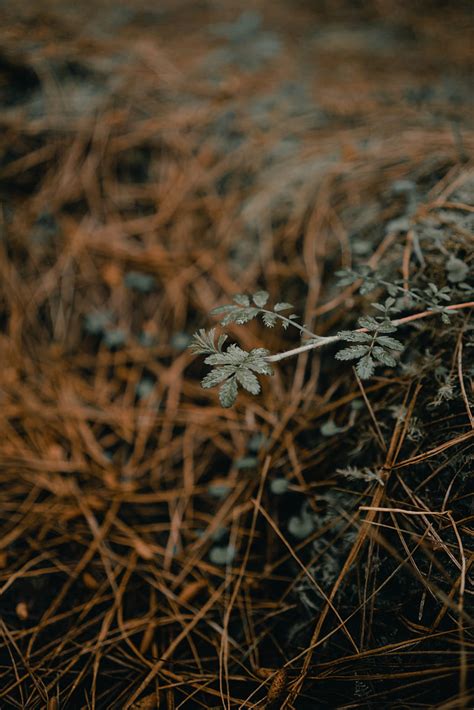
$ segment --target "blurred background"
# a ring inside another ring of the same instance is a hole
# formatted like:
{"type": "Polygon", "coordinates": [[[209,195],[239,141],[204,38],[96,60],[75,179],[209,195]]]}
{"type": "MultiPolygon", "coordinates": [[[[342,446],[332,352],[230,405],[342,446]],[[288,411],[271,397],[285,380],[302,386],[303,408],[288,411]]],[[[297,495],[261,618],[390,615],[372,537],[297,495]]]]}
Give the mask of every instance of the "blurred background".
{"type": "MultiPolygon", "coordinates": [[[[222,411],[214,391],[200,388],[203,367],[186,349],[195,330],[214,325],[207,312],[236,293],[265,288],[273,299],[293,302],[307,324],[323,335],[347,326],[360,306],[334,279],[335,270],[384,256],[402,263],[407,218],[427,215],[437,198],[472,205],[472,58],[472,2],[374,0],[281,0],[254,2],[191,0],[41,0],[0,3],[0,428],[1,505],[0,585],[2,596],[0,706],[7,708],[216,708],[285,707],[286,689],[301,678],[301,663],[324,599],[301,571],[314,557],[297,525],[288,534],[296,559],[275,530],[297,514],[304,527],[316,490],[321,491],[320,529],[348,517],[356,499],[325,491],[340,453],[345,421],[336,408],[361,396],[347,372],[341,373],[316,357],[283,366],[257,400],[242,396],[235,411],[222,411]],[[254,527],[255,497],[269,512],[254,527]],[[263,489],[262,469],[275,486],[263,489]]],[[[455,707],[441,704],[466,693],[469,662],[459,669],[457,620],[448,626],[435,661],[428,658],[437,626],[417,615],[424,589],[410,580],[390,589],[377,611],[360,612],[361,577],[337,600],[344,617],[359,609],[349,633],[340,630],[318,651],[318,666],[309,665],[305,690],[287,707],[455,707]],[[418,642],[420,656],[390,655],[390,643],[418,642]],[[403,677],[410,662],[419,675],[403,677]],[[410,621],[400,621],[417,604],[410,621]],[[396,606],[406,594],[407,609],[396,606]]],[[[313,572],[327,595],[346,561],[352,539],[339,524],[340,544],[322,537],[313,572]]],[[[277,351],[297,342],[293,334],[247,329],[234,335],[247,347],[259,345],[277,351]]],[[[450,229],[451,246],[472,228],[469,210],[450,229]]],[[[359,399],[348,418],[360,418],[359,444],[373,423],[359,415],[359,399]]],[[[436,224],[420,221],[419,240],[432,243],[436,224]]],[[[398,402],[403,379],[395,381],[388,407],[398,402]]],[[[443,273],[443,252],[433,257],[433,274],[443,273]]]]}

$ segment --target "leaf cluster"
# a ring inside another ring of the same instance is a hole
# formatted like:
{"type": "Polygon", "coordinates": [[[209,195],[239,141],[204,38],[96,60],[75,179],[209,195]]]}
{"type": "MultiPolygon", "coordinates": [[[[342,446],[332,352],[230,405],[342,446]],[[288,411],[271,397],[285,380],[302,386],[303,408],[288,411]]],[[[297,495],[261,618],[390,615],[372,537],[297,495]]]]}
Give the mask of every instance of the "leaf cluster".
{"type": "Polygon", "coordinates": [[[357,360],[356,371],[361,379],[368,379],[373,375],[376,367],[381,365],[396,366],[397,362],[393,354],[403,352],[404,346],[400,341],[388,334],[396,332],[397,328],[387,316],[394,304],[394,299],[389,297],[384,304],[373,304],[383,315],[374,317],[370,316],[365,316],[358,319],[358,323],[361,329],[354,331],[341,331],[337,334],[341,339],[353,344],[339,351],[335,357],[339,360],[357,360]]]}
{"type": "Polygon", "coordinates": [[[252,394],[258,394],[261,388],[256,374],[273,375],[273,370],[270,364],[266,361],[269,351],[263,348],[258,348],[247,351],[232,343],[224,352],[223,345],[227,337],[225,334],[220,336],[215,344],[215,328],[208,332],[201,330],[193,336],[193,341],[190,347],[196,353],[206,354],[205,363],[214,367],[203,379],[201,383],[204,388],[211,388],[220,384],[219,396],[222,406],[227,408],[232,406],[236,399],[239,385],[252,394]]]}
{"type": "MultiPolygon", "coordinates": [[[[265,326],[270,328],[274,327],[279,320],[285,329],[297,319],[297,314],[292,314],[288,316],[283,316],[281,312],[294,309],[292,304],[284,302],[276,303],[271,310],[265,307],[269,299],[269,294],[265,291],[261,290],[250,296],[246,294],[237,294],[233,299],[234,303],[221,306],[216,308],[211,311],[211,315],[223,316],[220,322],[223,327],[233,323],[239,325],[244,324],[254,319],[260,315],[265,326]]],[[[297,327],[302,327],[295,323],[293,323],[297,327]]]]}

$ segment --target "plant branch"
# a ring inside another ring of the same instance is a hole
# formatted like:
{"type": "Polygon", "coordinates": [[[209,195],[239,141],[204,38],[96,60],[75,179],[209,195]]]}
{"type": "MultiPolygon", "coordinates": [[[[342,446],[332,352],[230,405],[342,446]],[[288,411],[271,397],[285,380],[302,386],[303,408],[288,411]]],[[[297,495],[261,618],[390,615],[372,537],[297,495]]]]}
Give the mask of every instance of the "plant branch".
{"type": "Polygon", "coordinates": [[[268,310],[261,307],[261,313],[266,313],[273,316],[277,316],[280,320],[292,326],[297,328],[302,333],[304,333],[310,337],[310,338],[317,339],[320,337],[294,320],[286,317],[277,312],[268,310]]]}
{"type": "MultiPolygon", "coordinates": [[[[316,336],[318,339],[312,342],[265,358],[268,362],[277,362],[287,358],[295,356],[307,351],[320,348],[343,339],[339,335],[332,336],[316,336]]],[[[396,326],[402,325],[437,314],[437,310],[427,310],[422,312],[410,315],[403,318],[391,321],[396,326]]],[[[443,311],[451,311],[465,309],[474,307],[474,301],[443,307],[443,311]]],[[[367,328],[360,328],[354,332],[367,332],[367,328]]]]}

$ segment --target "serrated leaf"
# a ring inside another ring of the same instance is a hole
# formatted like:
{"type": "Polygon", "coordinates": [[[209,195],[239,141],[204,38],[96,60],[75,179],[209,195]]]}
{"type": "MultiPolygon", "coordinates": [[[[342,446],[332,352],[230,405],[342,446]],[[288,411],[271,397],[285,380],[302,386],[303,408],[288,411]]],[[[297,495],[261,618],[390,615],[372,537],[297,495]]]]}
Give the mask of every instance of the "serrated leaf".
{"type": "Polygon", "coordinates": [[[378,329],[380,333],[391,333],[396,332],[397,328],[388,320],[386,320],[379,323],[378,329]]]}
{"type": "Polygon", "coordinates": [[[246,390],[255,395],[259,393],[261,388],[257,378],[255,374],[251,370],[247,368],[241,367],[236,371],[236,377],[238,381],[246,390]]]}
{"type": "Polygon", "coordinates": [[[204,354],[210,352],[215,352],[215,346],[214,341],[215,333],[215,329],[212,329],[207,332],[203,329],[201,329],[193,335],[191,344],[187,347],[195,353],[200,354],[204,354]]]}
{"type": "Polygon", "coordinates": [[[382,485],[384,485],[384,482],[379,473],[372,471],[366,467],[360,469],[356,467],[350,466],[345,467],[347,468],[340,468],[336,469],[336,473],[345,477],[350,478],[363,480],[368,481],[376,481],[382,485]]]}
{"type": "Polygon", "coordinates": [[[404,350],[404,346],[401,342],[394,338],[387,336],[383,335],[381,336],[377,336],[376,340],[377,344],[381,345],[392,350],[400,351],[400,352],[404,350]]]}
{"type": "Polygon", "coordinates": [[[262,358],[267,357],[270,353],[269,349],[263,348],[254,348],[249,352],[249,356],[252,358],[262,358]]]}
{"type": "Polygon", "coordinates": [[[244,350],[234,343],[232,343],[227,349],[226,354],[232,357],[233,362],[239,364],[245,361],[250,354],[248,351],[244,350]]]}
{"type": "Polygon", "coordinates": [[[274,309],[275,312],[278,312],[286,310],[293,309],[294,307],[293,305],[285,302],[279,302],[275,304],[274,309]]]}
{"type": "Polygon", "coordinates": [[[368,333],[363,333],[355,331],[339,331],[337,334],[341,339],[349,342],[368,343],[372,342],[372,336],[368,333]]]}
{"type": "Polygon", "coordinates": [[[369,379],[373,374],[375,369],[375,365],[374,361],[371,356],[367,355],[361,358],[357,364],[356,369],[357,373],[361,379],[369,379]]]}
{"type": "Polygon", "coordinates": [[[231,365],[238,366],[246,360],[249,354],[248,352],[243,350],[235,344],[231,344],[225,352],[219,353],[214,353],[205,358],[204,363],[211,365],[231,365]]]}
{"type": "Polygon", "coordinates": [[[269,313],[266,312],[262,313],[262,319],[264,323],[265,326],[270,328],[274,327],[275,324],[277,320],[277,318],[276,314],[268,312],[269,313]]]}
{"type": "Polygon", "coordinates": [[[262,290],[253,294],[252,298],[255,305],[261,308],[265,306],[269,298],[269,296],[268,292],[262,290]]]}
{"type": "Polygon", "coordinates": [[[232,406],[235,402],[237,395],[237,385],[235,377],[230,377],[221,387],[219,393],[219,397],[222,407],[228,408],[232,406]]]}
{"type": "Polygon", "coordinates": [[[392,367],[396,366],[397,362],[389,352],[382,347],[375,346],[372,351],[375,358],[380,362],[387,365],[392,367]]]}
{"type": "Polygon", "coordinates": [[[370,316],[364,316],[358,319],[358,323],[361,327],[365,328],[370,331],[374,331],[378,329],[379,325],[378,321],[374,318],[370,316]]]}
{"type": "Polygon", "coordinates": [[[211,388],[219,384],[228,377],[235,373],[235,367],[230,365],[226,365],[215,369],[210,372],[202,379],[201,384],[203,388],[211,388]]]}
{"type": "Polygon", "coordinates": [[[246,323],[256,317],[259,313],[259,309],[251,307],[247,308],[236,308],[236,309],[230,312],[222,319],[221,324],[225,326],[231,323],[242,324],[246,323]]]}
{"type": "Polygon", "coordinates": [[[245,294],[236,294],[233,298],[234,302],[241,306],[247,307],[250,306],[250,301],[249,297],[245,294]]]}
{"type": "Polygon", "coordinates": [[[343,349],[336,353],[335,358],[339,360],[347,360],[356,359],[363,356],[367,353],[369,349],[369,345],[356,345],[343,349]]]}
{"type": "Polygon", "coordinates": [[[273,369],[269,363],[262,359],[257,359],[253,360],[248,360],[246,363],[246,367],[250,369],[259,374],[269,375],[270,376],[274,374],[273,369]]]}
{"type": "Polygon", "coordinates": [[[210,311],[211,315],[220,315],[220,314],[238,310],[238,306],[232,304],[229,304],[221,306],[215,308],[210,311]]]}

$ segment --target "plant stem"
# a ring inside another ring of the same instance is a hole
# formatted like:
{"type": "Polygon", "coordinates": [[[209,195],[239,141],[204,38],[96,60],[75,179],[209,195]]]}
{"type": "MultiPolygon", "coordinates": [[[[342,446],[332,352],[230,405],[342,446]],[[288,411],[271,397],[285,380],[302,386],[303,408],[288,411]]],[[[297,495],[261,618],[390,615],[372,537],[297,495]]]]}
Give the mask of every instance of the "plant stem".
{"type": "MultiPolygon", "coordinates": [[[[284,352],[269,356],[265,358],[268,362],[277,362],[287,358],[295,356],[307,351],[320,348],[343,339],[339,335],[333,336],[312,336],[317,338],[316,342],[312,342],[284,352]]],[[[403,318],[391,321],[395,326],[402,325],[434,315],[438,312],[430,309],[422,312],[410,315],[403,318]]],[[[474,307],[474,301],[443,307],[443,311],[452,310],[459,310],[474,307]]],[[[353,332],[367,332],[367,328],[360,328],[353,332]]]]}
{"type": "Polygon", "coordinates": [[[277,316],[281,320],[287,323],[287,324],[295,327],[303,333],[314,339],[318,339],[322,336],[317,335],[305,327],[301,325],[294,320],[288,318],[284,316],[277,312],[276,312],[261,308],[261,312],[269,314],[273,316],[277,316]]]}

